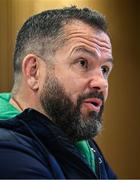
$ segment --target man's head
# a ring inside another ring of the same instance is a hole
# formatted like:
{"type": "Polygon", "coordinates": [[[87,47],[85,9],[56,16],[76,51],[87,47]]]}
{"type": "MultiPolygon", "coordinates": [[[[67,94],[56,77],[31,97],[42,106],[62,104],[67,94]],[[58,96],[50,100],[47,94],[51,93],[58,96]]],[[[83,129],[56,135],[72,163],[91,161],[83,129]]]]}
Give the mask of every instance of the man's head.
{"type": "Polygon", "coordinates": [[[27,20],[19,32],[16,43],[16,47],[14,57],[14,62],[15,82],[14,89],[19,92],[17,87],[21,84],[23,94],[27,94],[21,98],[25,102],[25,98],[30,97],[25,107],[32,107],[44,113],[53,121],[70,137],[74,140],[85,139],[96,135],[99,131],[101,127],[101,117],[105,100],[106,100],[108,92],[108,76],[112,68],[112,59],[111,44],[107,32],[107,28],[105,20],[103,16],[95,11],[92,11],[86,8],[84,9],[78,9],[74,6],[69,8],[46,11],[32,17],[27,20]]]}

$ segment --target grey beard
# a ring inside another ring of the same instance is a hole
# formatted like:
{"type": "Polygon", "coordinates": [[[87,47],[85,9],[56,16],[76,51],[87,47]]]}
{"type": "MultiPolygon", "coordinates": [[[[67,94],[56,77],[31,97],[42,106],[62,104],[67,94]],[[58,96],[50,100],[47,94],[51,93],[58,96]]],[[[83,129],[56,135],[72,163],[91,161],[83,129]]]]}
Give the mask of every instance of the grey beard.
{"type": "Polygon", "coordinates": [[[58,82],[57,78],[53,76],[54,77],[50,76],[52,77],[47,78],[46,83],[45,83],[40,97],[40,101],[43,108],[53,122],[55,122],[58,127],[72,140],[75,141],[79,140],[88,139],[92,137],[94,137],[101,131],[102,127],[102,120],[101,118],[103,110],[103,105],[99,113],[92,111],[94,112],[89,112],[88,116],[84,116],[80,111],[83,100],[87,98],[91,98],[95,97],[99,98],[103,100],[103,96],[102,93],[94,92],[81,96],[78,97],[77,103],[75,106],[74,104],[71,100],[69,96],[65,93],[63,86],[58,82]]]}

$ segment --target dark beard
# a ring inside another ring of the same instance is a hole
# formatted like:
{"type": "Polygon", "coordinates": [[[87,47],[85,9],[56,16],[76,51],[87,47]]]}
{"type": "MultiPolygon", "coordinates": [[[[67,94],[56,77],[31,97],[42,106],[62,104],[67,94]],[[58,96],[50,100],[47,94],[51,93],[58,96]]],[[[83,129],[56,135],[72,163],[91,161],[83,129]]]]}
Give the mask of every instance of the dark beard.
{"type": "Polygon", "coordinates": [[[102,120],[101,118],[103,110],[103,104],[102,106],[99,113],[92,111],[85,115],[80,112],[81,106],[83,102],[86,98],[94,98],[94,97],[102,99],[102,102],[104,99],[102,93],[97,92],[92,92],[85,95],[82,95],[78,97],[77,103],[76,105],[71,101],[70,96],[67,95],[62,85],[58,82],[57,78],[52,75],[51,75],[46,79],[40,98],[41,104],[43,108],[51,120],[57,124],[61,129],[61,130],[65,132],[71,140],[75,141],[79,140],[88,139],[95,136],[100,132],[102,125],[102,120]]]}

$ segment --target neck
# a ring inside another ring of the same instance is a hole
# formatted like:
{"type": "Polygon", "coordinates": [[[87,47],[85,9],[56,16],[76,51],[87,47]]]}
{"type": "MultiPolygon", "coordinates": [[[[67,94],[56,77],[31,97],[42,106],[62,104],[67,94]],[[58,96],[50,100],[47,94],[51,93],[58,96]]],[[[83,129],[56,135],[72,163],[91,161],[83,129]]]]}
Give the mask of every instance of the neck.
{"type": "MultiPolygon", "coordinates": [[[[46,112],[43,110],[41,106],[40,107],[38,102],[37,105],[33,104],[30,102],[30,104],[28,104],[24,103],[24,102],[21,97],[16,96],[12,96],[9,102],[11,103],[9,104],[11,104],[17,109],[21,112],[25,110],[23,109],[30,108],[34,109],[43,114],[46,116],[47,116],[46,112]]],[[[25,101],[28,102],[28,101],[29,100],[25,101]]],[[[32,99],[31,97],[30,99],[32,99]]]]}
{"type": "Polygon", "coordinates": [[[18,100],[13,97],[10,99],[10,103],[17,109],[22,112],[24,110],[20,103],[19,104],[18,100]]]}

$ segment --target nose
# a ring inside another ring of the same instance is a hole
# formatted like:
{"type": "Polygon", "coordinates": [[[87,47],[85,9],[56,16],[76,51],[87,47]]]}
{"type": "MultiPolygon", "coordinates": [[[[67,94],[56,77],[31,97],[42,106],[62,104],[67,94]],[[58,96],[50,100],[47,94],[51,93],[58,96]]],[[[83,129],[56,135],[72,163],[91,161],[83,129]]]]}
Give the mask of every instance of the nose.
{"type": "Polygon", "coordinates": [[[108,80],[101,74],[103,73],[97,72],[93,74],[91,79],[90,80],[89,84],[89,88],[95,91],[102,92],[104,96],[105,100],[107,98],[108,92],[108,80]]]}

